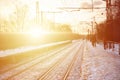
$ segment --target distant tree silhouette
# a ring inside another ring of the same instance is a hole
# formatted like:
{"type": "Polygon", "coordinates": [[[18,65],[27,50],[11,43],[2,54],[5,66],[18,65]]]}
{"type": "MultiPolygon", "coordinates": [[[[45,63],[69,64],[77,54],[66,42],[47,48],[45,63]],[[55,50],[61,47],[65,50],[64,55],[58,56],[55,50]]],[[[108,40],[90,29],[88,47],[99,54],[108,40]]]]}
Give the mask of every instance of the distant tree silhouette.
{"type": "Polygon", "coordinates": [[[72,32],[71,27],[70,29],[71,26],[67,24],[63,24],[61,27],[61,31],[64,32],[72,32]]]}
{"type": "Polygon", "coordinates": [[[69,33],[67,32],[72,33],[71,25],[67,24],[64,24],[51,22],[49,25],[49,28],[54,32],[66,32],[69,33]]]}

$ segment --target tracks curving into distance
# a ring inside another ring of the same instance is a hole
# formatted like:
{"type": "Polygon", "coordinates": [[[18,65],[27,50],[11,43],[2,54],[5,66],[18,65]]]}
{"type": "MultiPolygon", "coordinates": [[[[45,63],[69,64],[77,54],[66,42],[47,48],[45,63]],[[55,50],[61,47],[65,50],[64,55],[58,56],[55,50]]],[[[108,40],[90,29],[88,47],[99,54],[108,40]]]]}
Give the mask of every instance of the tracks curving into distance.
{"type": "MultiPolygon", "coordinates": [[[[83,51],[84,49],[84,44],[83,46],[84,41],[78,41],[80,42],[76,41],[78,42],[74,42],[70,44],[68,44],[68,45],[61,48],[57,49],[54,51],[51,50],[50,52],[46,53],[41,56],[39,56],[23,64],[21,64],[10,69],[6,71],[1,74],[0,75],[0,80],[56,80],[54,79],[59,80],[71,80],[70,77],[72,74],[73,76],[72,71],[76,70],[74,68],[74,66],[78,63],[75,61],[77,61],[81,62],[80,61],[82,58],[83,51]]],[[[80,76],[80,73],[79,74],[80,76]]]]}
{"type": "MultiPolygon", "coordinates": [[[[68,55],[63,57],[65,58],[59,61],[61,62],[55,64],[55,65],[50,68],[51,69],[46,72],[41,76],[39,76],[41,77],[36,80],[69,80],[68,77],[69,77],[71,72],[73,68],[73,64],[74,66],[77,59],[78,58],[80,57],[79,61],[81,61],[84,48],[83,46],[83,42],[82,44],[78,45],[71,51],[68,52],[72,54],[69,54],[69,57],[68,55]],[[65,63],[66,61],[66,64],[64,65],[61,63],[65,63]],[[69,59],[64,59],[67,58],[69,59]],[[67,68],[64,68],[65,67],[67,68]],[[62,70],[63,69],[65,70],[62,70]]],[[[80,70],[78,74],[80,77],[80,70]]],[[[79,66],[81,66],[80,64],[79,66]]]]}
{"type": "Polygon", "coordinates": [[[46,75],[44,74],[51,70],[52,66],[54,66],[60,62],[58,61],[62,61],[60,60],[64,58],[62,57],[64,57],[69,54],[66,54],[73,49],[73,47],[74,49],[77,44],[70,44],[72,45],[68,47],[61,51],[57,53],[53,56],[47,58],[42,62],[44,63],[40,63],[36,64],[33,68],[30,68],[27,72],[27,70],[23,72],[22,76],[23,74],[25,77],[24,78],[21,77],[21,73],[19,77],[17,77],[19,74],[15,76],[8,79],[9,80],[22,80],[20,79],[18,78],[22,78],[22,79],[23,80],[35,80],[39,79],[39,75],[41,77],[44,75],[46,75]],[[36,76],[29,76],[29,74],[32,74],[36,76]],[[41,68],[42,65],[46,65],[45,66],[41,68]],[[49,63],[53,62],[52,63],[52,64],[49,63]],[[38,70],[38,72],[35,71],[38,70]],[[34,74],[37,73],[36,75],[34,74]]]}
{"type": "Polygon", "coordinates": [[[69,47],[70,45],[70,44],[54,51],[51,51],[42,55],[35,58],[24,63],[14,66],[11,68],[0,73],[0,79],[3,80],[9,80],[13,77],[19,74],[20,74],[25,71],[36,65],[42,61],[44,61],[46,58],[56,55],[63,50],[69,47]],[[48,55],[46,56],[43,55],[48,55]]]}

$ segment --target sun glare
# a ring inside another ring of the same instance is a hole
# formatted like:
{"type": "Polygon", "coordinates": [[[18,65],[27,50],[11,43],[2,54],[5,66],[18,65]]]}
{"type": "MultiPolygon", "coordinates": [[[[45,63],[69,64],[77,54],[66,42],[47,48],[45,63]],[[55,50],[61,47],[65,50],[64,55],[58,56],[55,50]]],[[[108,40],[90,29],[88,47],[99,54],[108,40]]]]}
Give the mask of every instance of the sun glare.
{"type": "Polygon", "coordinates": [[[39,38],[43,36],[48,32],[38,27],[33,27],[29,29],[28,32],[29,33],[31,37],[35,38],[39,38]]]}

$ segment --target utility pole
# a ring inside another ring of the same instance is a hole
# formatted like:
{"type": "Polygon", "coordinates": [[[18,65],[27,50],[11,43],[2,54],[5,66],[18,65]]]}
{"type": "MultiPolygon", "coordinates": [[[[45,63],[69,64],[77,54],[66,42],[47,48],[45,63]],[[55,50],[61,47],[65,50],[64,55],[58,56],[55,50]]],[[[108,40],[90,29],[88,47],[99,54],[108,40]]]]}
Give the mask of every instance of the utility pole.
{"type": "Polygon", "coordinates": [[[91,0],[92,2],[92,11],[93,13],[94,3],[93,5],[93,0],[91,0]]]}
{"type": "Polygon", "coordinates": [[[39,25],[39,2],[37,0],[36,5],[36,25],[39,25]]]}
{"type": "MultiPolygon", "coordinates": [[[[92,25],[92,34],[93,36],[93,32],[94,22],[94,18],[93,16],[92,25]]],[[[92,14],[94,11],[93,7],[94,8],[93,0],[91,0],[92,4],[92,14]]]]}

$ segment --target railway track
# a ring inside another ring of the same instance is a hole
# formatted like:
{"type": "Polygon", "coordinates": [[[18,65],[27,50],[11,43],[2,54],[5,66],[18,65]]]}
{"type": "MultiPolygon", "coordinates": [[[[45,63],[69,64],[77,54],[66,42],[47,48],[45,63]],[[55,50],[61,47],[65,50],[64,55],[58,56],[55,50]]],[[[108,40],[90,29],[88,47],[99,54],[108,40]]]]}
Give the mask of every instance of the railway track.
{"type": "MultiPolygon", "coordinates": [[[[51,67],[49,71],[48,71],[37,79],[38,80],[67,80],[70,73],[72,69],[75,62],[79,55],[79,51],[84,48],[80,48],[82,47],[81,43],[79,46],[77,45],[76,49],[72,49],[74,50],[72,55],[71,53],[71,56],[68,57],[75,56],[73,58],[72,57],[70,61],[69,57],[68,59],[61,60],[60,63],[58,63],[54,66],[51,67]],[[62,63],[67,61],[69,60],[69,62],[67,64],[67,66],[65,65],[62,65],[62,63]],[[65,67],[66,66],[66,69],[62,67],[65,67]],[[64,69],[64,71],[61,70],[64,69]],[[60,64],[61,62],[61,65],[58,64],[60,64]]],[[[69,52],[72,53],[72,51],[69,52]]],[[[81,61],[81,58],[80,59],[81,61]]]]}
{"type": "MultiPolygon", "coordinates": [[[[68,76],[69,76],[70,72],[71,71],[76,60],[78,56],[79,52],[79,49],[78,51],[73,58],[65,74],[63,78],[63,80],[67,80],[68,76]]],[[[80,47],[81,49],[82,44],[80,47]]]]}
{"type": "MultiPolygon", "coordinates": [[[[0,73],[0,75],[6,72],[11,70],[20,66],[28,63],[41,57],[49,53],[52,53],[54,50],[54,54],[55,53],[65,48],[65,47],[60,48],[62,49],[55,49],[41,54],[36,57],[31,57],[31,58],[26,60],[23,62],[21,62],[12,66],[9,67],[9,68],[1,70],[0,73]]],[[[67,46],[69,46],[68,44],[67,46]]]]}
{"type": "MultiPolygon", "coordinates": [[[[45,68],[46,67],[46,65],[44,66],[44,68],[40,68],[42,64],[45,64],[45,63],[37,64],[37,65],[35,65],[36,67],[34,67],[32,69],[29,69],[28,71],[24,72],[23,73],[20,73],[20,75],[19,74],[13,77],[9,78],[8,80],[21,80],[21,78],[22,78],[22,80],[37,80],[38,77],[39,77],[39,75],[42,75],[47,72],[46,71],[48,71],[50,69],[52,65],[54,65],[60,61],[61,58],[63,59],[62,57],[65,56],[66,54],[65,54],[66,52],[71,51],[77,45],[75,44],[67,49],[66,49],[57,55],[56,56],[52,56],[53,57],[47,58],[47,60],[44,61],[47,62],[47,63],[50,62],[52,60],[54,61],[53,64],[49,64],[49,65],[47,65],[47,68],[45,68]],[[36,74],[37,76],[32,76],[31,75],[28,77],[29,74],[32,74],[35,75],[36,72],[36,70],[38,71],[39,75],[38,74],[36,74]],[[61,56],[60,59],[57,60],[56,56],[61,56]],[[31,72],[31,70],[34,70],[31,72]],[[24,78],[22,78],[22,75],[24,78]],[[55,58],[53,59],[53,58],[55,58]],[[66,51],[65,50],[66,50],[66,51]],[[64,53],[65,52],[65,53],[64,53]],[[61,55],[62,55],[62,56],[61,55]],[[56,60],[56,61],[55,61],[56,60]],[[38,69],[37,68],[38,68],[38,69]],[[45,68],[45,69],[44,69],[45,68]],[[35,71],[35,72],[34,72],[35,71]],[[19,76],[18,76],[19,75],[19,76]],[[26,76],[25,75],[26,75],[26,76]],[[25,77],[24,76],[25,76],[25,77]]],[[[68,55],[68,54],[67,54],[68,55]]]]}
{"type": "Polygon", "coordinates": [[[47,53],[42,56],[36,58],[32,60],[31,59],[29,63],[22,64],[18,66],[11,68],[11,70],[7,70],[9,71],[2,73],[4,74],[0,74],[0,80],[55,80],[51,78],[49,78],[49,76],[54,77],[50,75],[50,73],[56,71],[61,64],[67,61],[70,61],[68,62],[67,62],[67,66],[65,71],[64,69],[64,73],[60,80],[68,80],[68,77],[71,72],[72,68],[73,70],[73,65],[74,65],[76,60],[78,57],[78,56],[81,46],[83,43],[81,45],[80,41],[78,45],[78,43],[79,42],[73,43],[66,46],[55,51],[51,51],[50,53],[47,53]],[[45,56],[46,55],[48,56],[45,56]],[[48,63],[49,62],[51,63],[48,63]]]}
{"type": "Polygon", "coordinates": [[[13,67],[0,73],[0,79],[3,79],[6,80],[18,74],[22,73],[23,72],[32,67],[41,61],[44,61],[44,59],[48,58],[49,57],[53,56],[53,55],[55,55],[64,49],[68,48],[70,46],[70,44],[60,49],[59,49],[53,52],[53,51],[50,51],[50,52],[46,53],[41,56],[37,57],[29,61],[26,62],[15,66],[13,67]],[[39,58],[39,62],[36,62],[36,60],[38,61],[39,58]],[[44,55],[46,55],[47,54],[47,56],[44,57],[44,55]],[[20,70],[16,68],[20,68],[20,70]],[[6,76],[6,74],[8,74],[8,76],[6,76]],[[21,68],[21,67],[24,67],[24,68],[21,68]],[[14,73],[11,73],[11,72],[14,72],[14,73]],[[34,62],[36,62],[35,64],[34,62]],[[30,64],[29,66],[28,64],[30,64]],[[33,64],[31,65],[31,64],[33,64]],[[27,65],[28,65],[28,66],[27,65]],[[15,69],[16,69],[16,70],[15,69]],[[14,70],[15,70],[15,71],[14,70]],[[16,72],[17,71],[17,72],[16,72]],[[5,76],[4,76],[5,75],[5,76]]]}
{"type": "Polygon", "coordinates": [[[64,75],[63,80],[80,80],[82,72],[81,73],[82,69],[82,67],[81,69],[83,57],[84,49],[84,45],[81,45],[79,51],[78,49],[78,54],[75,55],[67,71],[66,72],[65,77],[64,75]],[[79,65],[78,66],[78,64],[79,64],[79,65]]]}
{"type": "MultiPolygon", "coordinates": [[[[41,76],[36,80],[47,80],[45,79],[47,75],[49,75],[51,71],[52,71],[60,64],[70,55],[67,54],[57,62],[51,67],[50,67],[48,71],[47,71],[41,76]]],[[[78,47],[76,46],[71,50],[67,52],[70,53],[72,52],[70,51],[72,51],[76,48],[78,47]]]]}
{"type": "MultiPolygon", "coordinates": [[[[66,44],[65,45],[61,45],[59,47],[56,47],[55,49],[50,50],[43,52],[37,55],[37,56],[34,56],[27,59],[21,62],[13,64],[13,63],[11,62],[12,65],[6,65],[6,66],[0,67],[1,70],[0,70],[0,74],[7,72],[8,71],[15,68],[20,66],[20,65],[23,65],[30,62],[31,61],[35,60],[36,59],[49,53],[53,52],[54,51],[54,52],[56,51],[57,52],[60,48],[64,48],[64,46],[66,46],[66,44]],[[6,68],[6,66],[8,67],[6,68]]],[[[39,51],[41,51],[41,48],[40,49],[37,49],[33,51],[37,51],[37,53],[39,53],[39,51]],[[38,51],[38,50],[40,50],[38,51]]],[[[53,46],[57,44],[48,45],[48,48],[49,46],[53,46]]],[[[13,58],[12,58],[14,61],[17,60],[15,59],[14,55],[13,58]]],[[[26,53],[26,52],[23,52],[22,54],[26,53]]],[[[28,52],[31,52],[32,50],[28,52]]],[[[47,45],[43,46],[44,47],[47,45]]],[[[67,43],[67,41],[66,42],[67,43]]],[[[62,42],[61,43],[62,44],[62,42]]],[[[69,46],[69,45],[67,44],[69,46]]],[[[29,53],[27,52],[29,54],[29,53]]],[[[63,43],[64,44],[64,43],[63,43]]],[[[36,52],[35,53],[36,53],[36,52]]],[[[15,55],[16,56],[16,55],[15,55]]],[[[5,65],[5,64],[4,64],[5,65]]]]}

